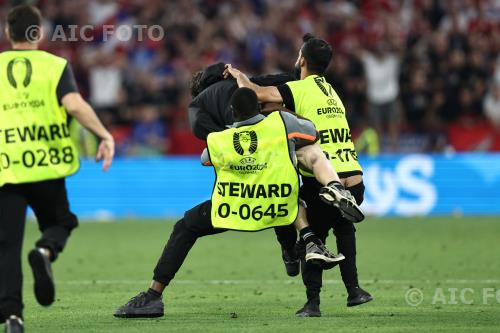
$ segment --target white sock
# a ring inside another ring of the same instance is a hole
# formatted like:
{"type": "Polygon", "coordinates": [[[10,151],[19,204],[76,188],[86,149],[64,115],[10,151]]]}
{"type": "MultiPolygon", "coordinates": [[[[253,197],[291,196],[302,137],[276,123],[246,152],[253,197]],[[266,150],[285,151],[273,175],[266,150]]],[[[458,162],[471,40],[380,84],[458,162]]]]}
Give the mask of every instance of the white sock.
{"type": "Polygon", "coordinates": [[[38,248],[38,251],[48,258],[50,259],[51,253],[49,252],[51,251],[45,248],[38,248]]]}
{"type": "Polygon", "coordinates": [[[11,315],[8,320],[17,320],[21,325],[23,324],[23,320],[20,318],[14,315],[11,315]]]}

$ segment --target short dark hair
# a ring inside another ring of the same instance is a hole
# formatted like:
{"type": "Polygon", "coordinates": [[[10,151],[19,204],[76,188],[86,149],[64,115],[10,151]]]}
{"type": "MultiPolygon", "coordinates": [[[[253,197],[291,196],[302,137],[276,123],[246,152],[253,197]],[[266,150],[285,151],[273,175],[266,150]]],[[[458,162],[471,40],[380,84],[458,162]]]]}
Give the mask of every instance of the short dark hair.
{"type": "Polygon", "coordinates": [[[233,94],[231,98],[231,105],[236,122],[237,121],[245,120],[255,115],[259,112],[258,99],[256,93],[251,89],[244,87],[242,88],[238,88],[233,94]]]}
{"type": "Polygon", "coordinates": [[[332,57],[332,48],[325,40],[318,38],[311,34],[308,33],[303,36],[303,41],[304,43],[301,50],[302,56],[306,60],[307,66],[308,71],[314,74],[324,75],[332,57]]]}
{"type": "MultiPolygon", "coordinates": [[[[29,38],[36,37],[31,34],[27,35],[29,29],[33,26],[41,27],[42,17],[40,12],[35,6],[29,5],[20,5],[15,7],[10,10],[7,17],[7,21],[9,32],[10,39],[14,42],[19,42],[34,41],[29,38]]],[[[38,39],[40,36],[40,29],[38,29],[38,39]]]]}
{"type": "Polygon", "coordinates": [[[193,98],[197,96],[203,90],[201,82],[202,77],[204,72],[203,71],[199,71],[195,73],[194,73],[189,83],[189,87],[191,94],[193,98]]]}

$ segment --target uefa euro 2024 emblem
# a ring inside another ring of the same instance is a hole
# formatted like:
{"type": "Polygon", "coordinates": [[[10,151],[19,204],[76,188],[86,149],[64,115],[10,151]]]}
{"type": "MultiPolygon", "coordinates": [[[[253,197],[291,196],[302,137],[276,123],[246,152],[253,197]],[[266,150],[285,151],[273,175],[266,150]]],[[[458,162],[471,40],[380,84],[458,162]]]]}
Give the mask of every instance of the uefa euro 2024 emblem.
{"type": "Polygon", "coordinates": [[[235,132],[233,135],[233,144],[235,151],[239,154],[243,156],[247,156],[251,155],[256,152],[258,145],[257,133],[254,130],[249,131],[235,132]]]}

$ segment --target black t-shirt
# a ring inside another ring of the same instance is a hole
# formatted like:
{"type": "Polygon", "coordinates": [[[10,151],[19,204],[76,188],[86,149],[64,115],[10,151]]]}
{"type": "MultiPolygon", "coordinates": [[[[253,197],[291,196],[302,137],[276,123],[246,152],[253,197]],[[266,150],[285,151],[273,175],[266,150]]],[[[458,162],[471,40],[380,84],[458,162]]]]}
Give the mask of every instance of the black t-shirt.
{"type": "Polygon", "coordinates": [[[287,84],[284,84],[277,86],[278,91],[279,91],[283,101],[283,105],[289,110],[295,112],[295,108],[293,95],[290,88],[287,84]]]}
{"type": "Polygon", "coordinates": [[[66,94],[74,92],[78,92],[78,90],[74,76],[73,72],[69,63],[67,63],[64,69],[58,84],[56,91],[57,97],[60,105],[61,103],[62,105],[62,99],[66,94]]]}

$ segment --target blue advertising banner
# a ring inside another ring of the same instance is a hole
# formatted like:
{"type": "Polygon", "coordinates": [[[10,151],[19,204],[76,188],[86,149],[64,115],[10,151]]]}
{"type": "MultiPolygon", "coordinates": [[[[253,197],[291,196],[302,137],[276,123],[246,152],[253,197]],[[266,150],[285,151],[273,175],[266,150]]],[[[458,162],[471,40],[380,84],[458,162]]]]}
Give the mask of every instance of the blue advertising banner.
{"type": "Polygon", "coordinates": [[[461,154],[448,156],[438,155],[411,155],[384,157],[362,160],[365,174],[364,180],[366,184],[365,202],[363,208],[368,214],[383,215],[400,215],[404,216],[419,215],[445,215],[454,214],[477,215],[491,215],[500,214],[500,154],[461,154]]]}
{"type": "MultiPolygon", "coordinates": [[[[369,215],[395,215],[399,216],[464,214],[469,215],[491,215],[500,214],[500,154],[477,154],[431,155],[409,154],[360,159],[365,172],[364,179],[366,186],[365,201],[362,206],[369,215]]],[[[205,200],[210,198],[214,177],[213,168],[201,166],[198,157],[179,158],[179,157],[156,159],[134,159],[116,160],[108,173],[101,172],[99,165],[89,161],[84,161],[80,172],[67,180],[72,208],[81,218],[114,218],[121,217],[166,218],[183,216],[184,211],[205,200]]]]}

